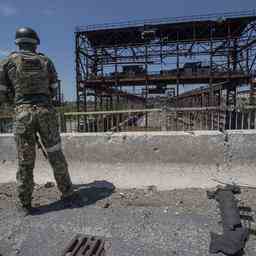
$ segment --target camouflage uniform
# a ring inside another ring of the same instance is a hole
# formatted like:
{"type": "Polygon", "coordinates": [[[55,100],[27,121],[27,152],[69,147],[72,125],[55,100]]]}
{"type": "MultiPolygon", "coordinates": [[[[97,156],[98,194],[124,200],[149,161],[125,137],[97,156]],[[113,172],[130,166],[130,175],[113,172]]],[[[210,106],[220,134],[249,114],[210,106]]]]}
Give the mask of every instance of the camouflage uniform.
{"type": "Polygon", "coordinates": [[[38,133],[47,152],[48,158],[53,170],[58,187],[64,197],[73,193],[72,184],[68,170],[68,166],[61,148],[61,141],[58,124],[57,113],[52,104],[52,98],[56,89],[57,81],[57,74],[51,60],[47,57],[41,54],[35,53],[28,51],[19,51],[12,54],[0,64],[0,94],[5,92],[6,97],[14,98],[15,110],[15,122],[14,131],[18,154],[17,189],[19,200],[23,206],[29,206],[31,203],[34,184],[33,177],[33,172],[35,161],[35,156],[36,134],[38,133]]]}

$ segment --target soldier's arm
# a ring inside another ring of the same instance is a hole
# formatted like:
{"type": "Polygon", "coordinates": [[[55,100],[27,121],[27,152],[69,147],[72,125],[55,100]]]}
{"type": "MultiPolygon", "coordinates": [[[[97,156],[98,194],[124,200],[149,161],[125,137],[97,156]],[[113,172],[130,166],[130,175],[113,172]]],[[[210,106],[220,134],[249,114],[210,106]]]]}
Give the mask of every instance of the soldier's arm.
{"type": "Polygon", "coordinates": [[[9,78],[8,73],[8,69],[9,63],[8,59],[7,59],[0,61],[0,104],[3,103],[11,103],[13,100],[13,87],[9,78]]]}
{"type": "Polygon", "coordinates": [[[49,58],[48,60],[48,68],[49,76],[50,88],[52,95],[52,97],[55,97],[57,95],[58,83],[58,75],[56,71],[55,67],[53,63],[49,58]]]}

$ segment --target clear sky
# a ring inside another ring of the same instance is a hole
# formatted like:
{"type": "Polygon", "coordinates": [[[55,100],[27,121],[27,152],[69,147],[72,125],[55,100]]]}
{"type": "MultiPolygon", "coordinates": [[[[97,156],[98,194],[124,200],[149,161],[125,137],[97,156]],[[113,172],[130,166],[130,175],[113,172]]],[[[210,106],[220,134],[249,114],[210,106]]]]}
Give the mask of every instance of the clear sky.
{"type": "Polygon", "coordinates": [[[113,22],[151,18],[186,16],[197,14],[204,14],[231,11],[241,11],[245,10],[256,9],[256,0],[72,0],[43,0],[39,1],[33,0],[0,0],[0,31],[1,35],[0,46],[0,58],[17,48],[14,44],[14,36],[16,28],[22,26],[28,26],[33,28],[39,33],[41,40],[39,51],[44,53],[53,59],[62,82],[65,98],[71,100],[75,100],[75,91],[74,36],[75,27],[79,25],[98,24],[108,22],[113,22]]]}

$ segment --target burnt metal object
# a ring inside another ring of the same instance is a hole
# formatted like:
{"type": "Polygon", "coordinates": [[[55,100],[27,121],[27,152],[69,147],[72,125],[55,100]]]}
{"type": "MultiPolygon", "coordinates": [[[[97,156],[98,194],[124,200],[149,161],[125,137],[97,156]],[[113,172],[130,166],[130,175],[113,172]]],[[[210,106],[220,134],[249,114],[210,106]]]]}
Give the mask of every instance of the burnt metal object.
{"type": "Polygon", "coordinates": [[[105,246],[106,242],[104,239],[95,237],[93,236],[87,236],[79,234],[74,237],[74,238],[69,244],[66,248],[62,254],[62,256],[107,256],[105,246]]]}
{"type": "Polygon", "coordinates": [[[248,238],[249,234],[249,230],[243,227],[241,221],[239,209],[237,205],[238,202],[234,195],[242,193],[239,186],[233,185],[228,185],[225,187],[218,187],[216,191],[212,192],[207,191],[207,195],[209,199],[215,199],[219,204],[221,214],[223,229],[223,234],[219,235],[214,233],[211,233],[210,253],[216,253],[221,252],[227,255],[234,255],[242,251],[248,238]]]}

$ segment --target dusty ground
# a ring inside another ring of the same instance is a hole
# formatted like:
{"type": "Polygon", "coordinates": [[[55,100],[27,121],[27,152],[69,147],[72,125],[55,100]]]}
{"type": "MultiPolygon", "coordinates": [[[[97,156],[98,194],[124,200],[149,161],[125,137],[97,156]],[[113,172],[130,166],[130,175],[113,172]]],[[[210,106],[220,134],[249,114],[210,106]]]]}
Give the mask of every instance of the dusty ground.
{"type": "MultiPolygon", "coordinates": [[[[156,187],[151,186],[143,190],[141,189],[120,190],[115,188],[111,183],[104,181],[98,181],[85,185],[77,185],[76,187],[84,197],[89,198],[88,205],[94,204],[99,207],[105,208],[148,207],[158,207],[175,208],[182,211],[200,213],[204,214],[209,202],[206,194],[206,190],[194,188],[190,189],[181,189],[169,191],[158,191],[156,187]]],[[[55,184],[50,182],[42,186],[35,185],[33,196],[33,207],[39,207],[46,206],[59,200],[60,194],[55,184]]],[[[16,183],[8,183],[6,184],[0,184],[0,208],[4,209],[15,207],[16,193],[16,183]]],[[[240,206],[249,206],[253,209],[256,209],[256,189],[242,188],[242,194],[237,196],[240,206]]]]}
{"type": "MultiPolygon", "coordinates": [[[[15,214],[15,205],[16,195],[14,183],[0,185],[0,255],[16,255],[33,256],[35,252],[42,251],[38,255],[50,256],[60,255],[59,250],[65,246],[57,241],[69,241],[71,235],[82,231],[111,238],[116,251],[113,255],[160,255],[179,255],[183,256],[208,255],[209,239],[209,231],[221,232],[221,226],[218,208],[215,200],[207,200],[206,191],[202,189],[191,189],[167,191],[159,191],[154,187],[150,187],[144,190],[117,190],[112,184],[105,181],[98,181],[91,184],[76,186],[82,196],[89,199],[82,209],[65,209],[59,200],[59,193],[54,184],[49,183],[43,186],[35,186],[33,205],[39,209],[38,216],[29,216],[22,220],[15,214]],[[39,242],[41,239],[45,243],[39,242]]],[[[256,226],[254,222],[256,209],[256,189],[242,189],[242,194],[238,196],[240,207],[250,207],[251,211],[242,211],[243,223],[251,229],[251,235],[244,254],[250,256],[256,255],[256,226]]]]}

